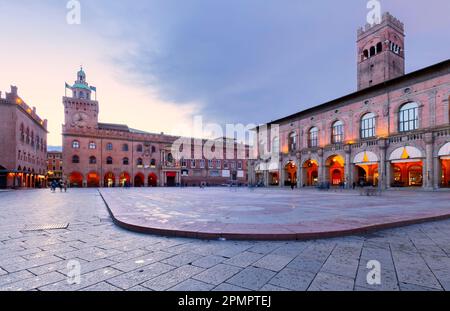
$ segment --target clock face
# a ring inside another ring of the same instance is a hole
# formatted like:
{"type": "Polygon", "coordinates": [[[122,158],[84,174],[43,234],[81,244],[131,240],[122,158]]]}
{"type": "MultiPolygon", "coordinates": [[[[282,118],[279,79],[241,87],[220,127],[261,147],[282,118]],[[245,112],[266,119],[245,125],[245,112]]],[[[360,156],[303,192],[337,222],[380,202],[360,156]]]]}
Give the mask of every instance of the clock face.
{"type": "Polygon", "coordinates": [[[86,113],[80,112],[78,112],[74,114],[72,118],[73,123],[78,126],[82,126],[86,125],[88,119],[88,115],[86,113]]]}

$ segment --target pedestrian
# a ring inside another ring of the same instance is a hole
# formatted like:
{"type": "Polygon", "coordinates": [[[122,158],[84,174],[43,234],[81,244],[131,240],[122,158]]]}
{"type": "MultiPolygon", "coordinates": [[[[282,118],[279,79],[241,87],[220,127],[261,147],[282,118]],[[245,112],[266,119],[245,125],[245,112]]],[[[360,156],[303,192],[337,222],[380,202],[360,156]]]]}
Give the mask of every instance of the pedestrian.
{"type": "Polygon", "coordinates": [[[356,186],[356,182],[353,182],[353,186],[352,184],[353,190],[355,190],[356,186]]]}
{"type": "Polygon", "coordinates": [[[65,194],[67,191],[67,183],[65,180],[63,183],[64,189],[65,194]]]}
{"type": "Polygon", "coordinates": [[[63,187],[62,180],[60,180],[58,184],[60,191],[61,193],[63,191],[63,187]]]}

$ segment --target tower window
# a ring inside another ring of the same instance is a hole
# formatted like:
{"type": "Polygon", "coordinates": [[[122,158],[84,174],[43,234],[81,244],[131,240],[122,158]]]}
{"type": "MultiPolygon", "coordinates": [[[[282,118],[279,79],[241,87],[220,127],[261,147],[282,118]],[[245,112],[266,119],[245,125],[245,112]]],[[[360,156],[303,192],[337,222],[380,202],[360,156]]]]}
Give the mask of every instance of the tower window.
{"type": "Polygon", "coordinates": [[[382,51],[382,44],[383,43],[379,42],[376,47],[376,50],[377,54],[381,53],[382,51]]]}
{"type": "Polygon", "coordinates": [[[77,164],[80,162],[79,156],[75,155],[72,157],[72,163],[77,164]]]}
{"type": "Polygon", "coordinates": [[[76,140],[72,142],[72,148],[75,149],[79,149],[80,147],[80,142],[76,140]]]}

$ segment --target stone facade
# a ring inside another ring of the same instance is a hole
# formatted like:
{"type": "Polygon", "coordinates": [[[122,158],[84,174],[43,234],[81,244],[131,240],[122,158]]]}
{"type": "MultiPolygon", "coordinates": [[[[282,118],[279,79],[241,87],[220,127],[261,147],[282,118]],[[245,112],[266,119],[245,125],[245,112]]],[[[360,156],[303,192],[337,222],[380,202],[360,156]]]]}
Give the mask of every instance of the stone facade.
{"type": "Polygon", "coordinates": [[[4,99],[0,91],[0,188],[42,187],[46,186],[46,163],[47,141],[47,120],[43,120],[37,115],[35,107],[30,107],[18,94],[17,87],[11,85],[11,92],[6,94],[4,99]]]}
{"type": "Polygon", "coordinates": [[[247,180],[247,167],[245,159],[239,159],[237,151],[243,146],[234,142],[234,156],[227,159],[207,161],[201,154],[198,158],[194,153],[194,143],[204,145],[205,140],[193,139],[191,158],[179,159],[172,152],[172,144],[180,138],[162,133],[158,134],[146,132],[130,128],[126,125],[103,123],[98,122],[99,104],[97,100],[92,100],[91,93],[97,89],[87,84],[85,71],[80,70],[77,75],[77,80],[73,86],[67,85],[72,91],[72,97],[63,96],[63,101],[65,113],[65,123],[63,127],[63,165],[64,177],[72,187],[151,186],[175,186],[179,185],[198,186],[202,184],[209,185],[216,185],[228,183],[234,183],[245,184],[247,180]]]}
{"type": "Polygon", "coordinates": [[[422,187],[428,189],[450,187],[450,135],[449,112],[450,84],[450,60],[405,75],[402,73],[403,45],[403,25],[389,14],[385,14],[382,23],[358,32],[358,91],[327,103],[308,109],[257,128],[258,134],[266,140],[266,144],[258,145],[259,161],[254,161],[249,173],[251,182],[282,186],[294,184],[298,187],[319,185],[325,187],[331,186],[352,187],[359,185],[377,186],[383,189],[393,187],[422,187]],[[364,51],[370,50],[370,46],[381,47],[380,51],[371,57],[365,59],[364,51]],[[262,161],[260,156],[272,150],[273,161],[268,160],[262,161]],[[386,38],[396,38],[395,45],[391,45],[386,38]],[[360,64],[365,62],[369,64],[373,62],[373,67],[360,64]],[[271,133],[271,128],[280,129],[271,133]]]}
{"type": "Polygon", "coordinates": [[[47,156],[47,163],[48,181],[49,183],[54,180],[59,181],[63,179],[63,155],[61,151],[48,151],[47,156]]]}

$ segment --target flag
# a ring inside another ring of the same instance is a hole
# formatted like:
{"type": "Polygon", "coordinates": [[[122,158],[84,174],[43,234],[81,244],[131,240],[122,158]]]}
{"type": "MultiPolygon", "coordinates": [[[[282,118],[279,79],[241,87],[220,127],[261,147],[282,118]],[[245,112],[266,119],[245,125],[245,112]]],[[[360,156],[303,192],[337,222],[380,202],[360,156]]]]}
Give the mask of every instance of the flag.
{"type": "Polygon", "coordinates": [[[67,88],[71,89],[71,87],[66,81],[65,86],[65,88],[67,88]]]}
{"type": "Polygon", "coordinates": [[[90,86],[91,91],[92,91],[96,92],[97,90],[95,86],[90,86]]]}

